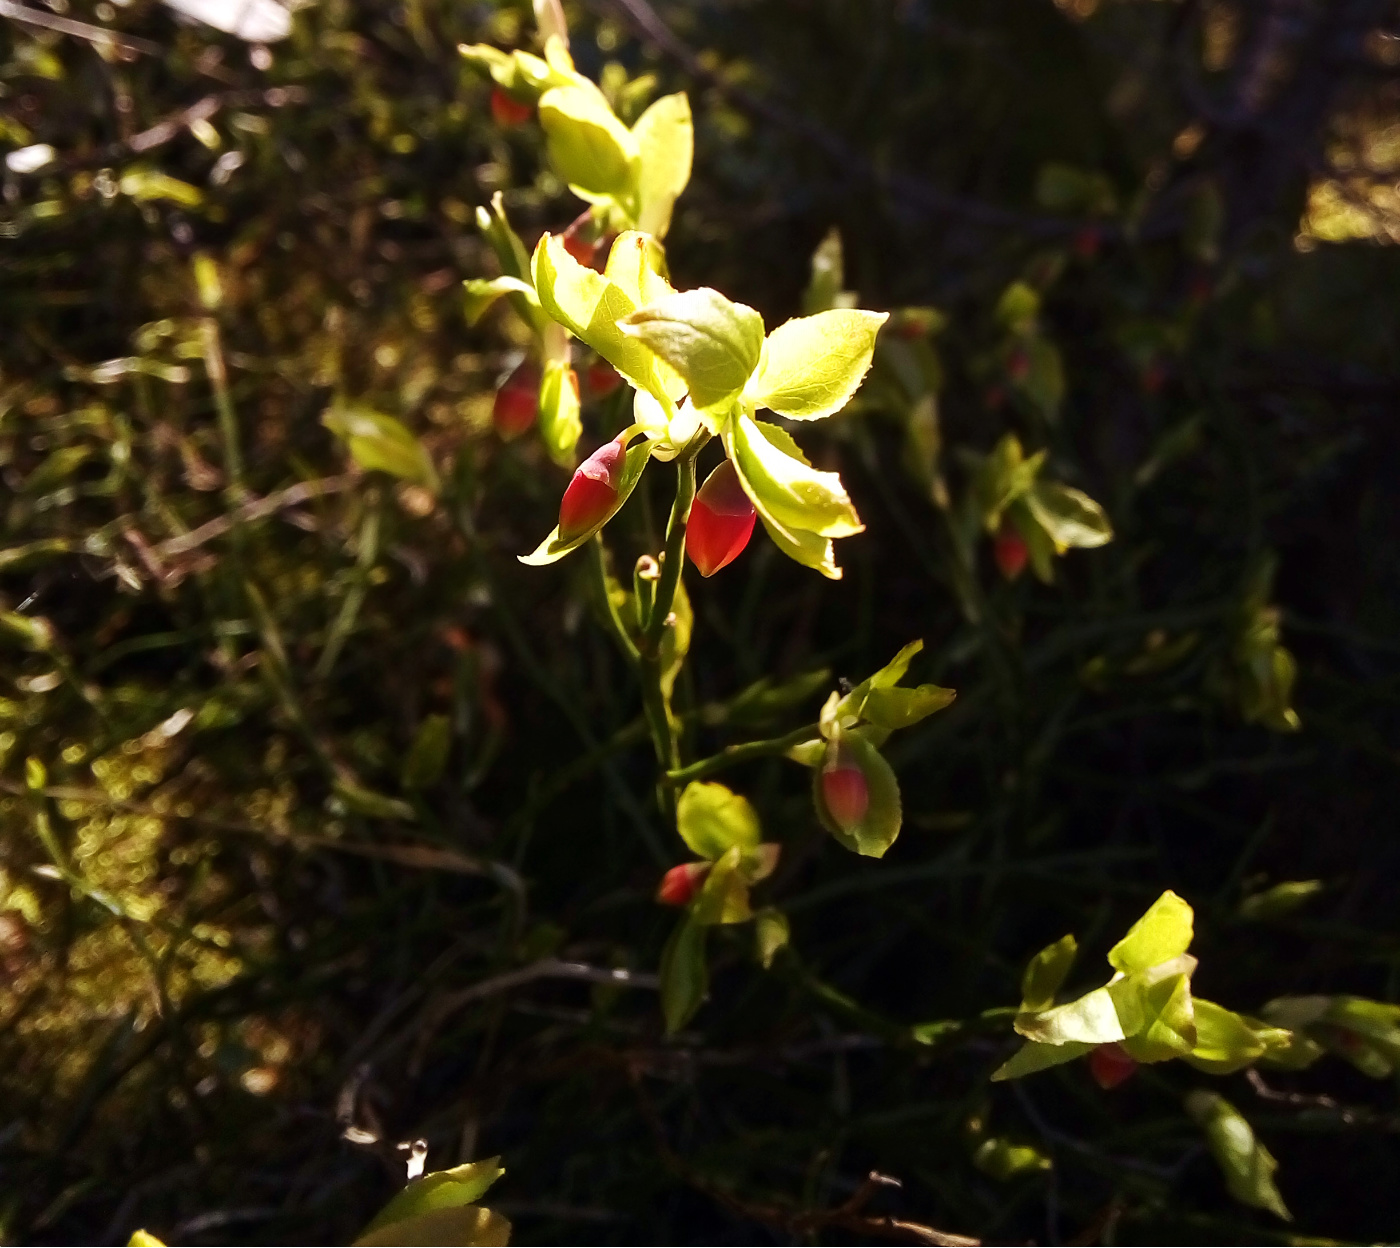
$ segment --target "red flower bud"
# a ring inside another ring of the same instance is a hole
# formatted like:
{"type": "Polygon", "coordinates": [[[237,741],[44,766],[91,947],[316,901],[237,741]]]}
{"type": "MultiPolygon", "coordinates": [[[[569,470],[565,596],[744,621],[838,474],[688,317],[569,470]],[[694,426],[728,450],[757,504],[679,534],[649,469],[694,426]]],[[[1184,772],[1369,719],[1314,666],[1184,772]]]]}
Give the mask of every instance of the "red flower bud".
{"type": "Polygon", "coordinates": [[[540,371],[535,363],[527,360],[516,368],[497,391],[493,407],[493,424],[502,438],[509,439],[519,436],[534,425],[537,411],[540,371]]]}
{"type": "Polygon", "coordinates": [[[686,534],[686,550],[703,577],[709,577],[735,559],[746,546],[754,529],[756,514],[754,506],[744,491],[732,462],[726,458],[709,476],[700,489],[692,506],[686,534]]]}
{"type": "Polygon", "coordinates": [[[562,236],[563,245],[570,255],[581,264],[602,272],[613,241],[616,237],[615,233],[599,234],[597,222],[590,210],[586,210],[567,227],[562,236]]]}
{"type": "Polygon", "coordinates": [[[828,750],[828,757],[823,767],[820,779],[822,797],[829,816],[843,832],[850,832],[863,821],[869,807],[869,787],[865,776],[847,751],[838,748],[828,750]]]}
{"type": "Polygon", "coordinates": [[[688,905],[700,890],[713,865],[709,862],[691,862],[674,867],[667,871],[663,877],[655,898],[660,904],[681,907],[688,905]]]}
{"type": "Polygon", "coordinates": [[[1087,1059],[1091,1075],[1102,1089],[1110,1090],[1121,1084],[1133,1075],[1139,1064],[1117,1043],[1106,1043],[1093,1049],[1087,1059]]]}
{"type": "Polygon", "coordinates": [[[490,105],[493,118],[497,124],[503,127],[512,127],[522,124],[532,116],[534,110],[530,104],[520,102],[514,99],[499,87],[494,87],[490,99],[490,105]]]}
{"type": "Polygon", "coordinates": [[[1028,548],[1023,536],[1010,524],[1004,522],[994,541],[993,547],[994,559],[1001,573],[1006,580],[1015,581],[1023,571],[1028,560],[1028,548]]]}
{"type": "Polygon", "coordinates": [[[1007,373],[1012,380],[1018,382],[1026,380],[1031,372],[1031,359],[1029,354],[1025,349],[1017,348],[1010,356],[1007,366],[1007,373]]]}
{"type": "Polygon", "coordinates": [[[1073,248],[1076,255],[1083,260],[1092,260],[1097,253],[1100,243],[1100,232],[1096,227],[1088,226],[1077,232],[1073,240],[1073,248]]]}
{"type": "Polygon", "coordinates": [[[561,540],[567,542],[598,524],[617,501],[625,449],[620,440],[603,445],[578,467],[561,500],[559,519],[559,535],[561,540]]]}
{"type": "Polygon", "coordinates": [[[617,390],[622,383],[621,377],[613,367],[604,360],[598,359],[593,361],[588,367],[586,375],[588,389],[594,397],[603,398],[617,390]]]}

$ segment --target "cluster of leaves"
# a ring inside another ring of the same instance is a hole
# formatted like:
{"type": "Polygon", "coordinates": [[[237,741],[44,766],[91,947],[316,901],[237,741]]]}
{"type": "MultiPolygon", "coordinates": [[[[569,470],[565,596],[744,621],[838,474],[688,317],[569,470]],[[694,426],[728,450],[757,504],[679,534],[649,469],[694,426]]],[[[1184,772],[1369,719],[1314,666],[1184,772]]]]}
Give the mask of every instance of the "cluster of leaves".
{"type": "Polygon", "coordinates": [[[257,4],[220,32],[141,5],[73,5],[68,18],[135,41],[8,25],[0,109],[8,151],[0,297],[17,330],[4,346],[0,896],[8,1238],[111,1241],[144,1224],[170,1242],[352,1240],[404,1176],[396,1141],[422,1139],[437,1166],[396,1196],[369,1237],[516,1236],[538,1242],[943,1236],[924,1222],[993,1239],[1266,1238],[1287,1207],[1309,1231],[1384,1239],[1376,1201],[1394,1170],[1395,952],[1386,930],[1395,620],[1387,410],[1394,392],[1389,253],[1291,245],[1296,203],[1260,203],[1215,93],[1239,70],[1241,100],[1288,98],[1308,48],[1229,59],[1259,17],[1237,6],[1083,5],[779,5],[634,5],[641,37],[576,5],[318,3],[243,42],[257,4]],[[1096,942],[1169,886],[1195,903],[1162,902],[1110,956],[1113,980],[1059,1006],[1067,943],[1036,960],[1021,1010],[1002,1009],[1027,952],[1062,930],[1096,942]],[[1017,1030],[1029,1054],[1086,1060],[1013,1081],[1017,1030]],[[477,1211],[492,1152],[511,1159],[495,1214],[477,1211]],[[560,514],[541,559],[579,553],[550,572],[517,563],[560,514]],[[683,544],[669,541],[677,487],[694,494],[683,544]],[[1200,62],[1206,78],[1179,90],[1160,76],[1200,62]]]}

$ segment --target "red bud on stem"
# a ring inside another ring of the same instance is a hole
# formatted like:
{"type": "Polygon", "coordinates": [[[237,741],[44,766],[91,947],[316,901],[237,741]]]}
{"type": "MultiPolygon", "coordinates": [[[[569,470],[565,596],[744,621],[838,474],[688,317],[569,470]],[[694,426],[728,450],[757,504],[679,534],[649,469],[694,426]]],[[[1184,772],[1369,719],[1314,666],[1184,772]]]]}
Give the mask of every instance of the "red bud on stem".
{"type": "Polygon", "coordinates": [[[599,523],[617,501],[625,448],[620,440],[607,443],[592,454],[577,469],[561,500],[559,519],[559,536],[562,541],[570,541],[599,523]]]}
{"type": "Polygon", "coordinates": [[[530,104],[517,101],[499,87],[495,87],[491,94],[490,105],[493,118],[497,124],[503,127],[513,127],[522,124],[532,116],[534,110],[530,104]]]}
{"type": "Polygon", "coordinates": [[[1138,1063],[1117,1042],[1098,1045],[1088,1056],[1088,1063],[1091,1074],[1097,1084],[1104,1090],[1110,1090],[1120,1085],[1135,1073],[1138,1063]]]}
{"type": "Polygon", "coordinates": [[[686,533],[686,550],[703,577],[709,577],[735,559],[747,545],[755,526],[756,514],[752,503],[744,492],[732,462],[726,458],[709,476],[699,490],[692,506],[686,533]]]}
{"type": "Polygon", "coordinates": [[[497,391],[493,406],[493,423],[498,434],[503,438],[509,440],[529,430],[536,420],[541,369],[532,361],[526,360],[515,369],[497,391]]]}
{"type": "Polygon", "coordinates": [[[850,833],[863,822],[869,809],[870,797],[868,781],[850,753],[838,746],[828,748],[820,779],[822,798],[830,817],[843,832],[850,833]]]}
{"type": "Polygon", "coordinates": [[[1003,577],[1009,581],[1014,581],[1022,574],[1028,560],[1028,548],[1025,540],[1012,524],[1004,521],[993,542],[993,552],[995,561],[1003,577]]]}
{"type": "Polygon", "coordinates": [[[679,907],[687,906],[700,890],[713,865],[709,862],[691,862],[674,867],[667,871],[663,877],[656,895],[656,900],[661,904],[679,907]]]}

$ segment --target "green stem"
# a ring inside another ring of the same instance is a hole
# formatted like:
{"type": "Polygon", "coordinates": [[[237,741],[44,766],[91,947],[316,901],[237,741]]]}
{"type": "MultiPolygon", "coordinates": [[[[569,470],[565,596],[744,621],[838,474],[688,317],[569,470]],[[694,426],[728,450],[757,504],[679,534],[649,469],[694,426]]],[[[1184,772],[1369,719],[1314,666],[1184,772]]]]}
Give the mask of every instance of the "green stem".
{"type": "Polygon", "coordinates": [[[678,787],[691,781],[703,779],[731,767],[750,760],[784,754],[793,747],[819,736],[819,724],[809,724],[780,737],[728,746],[715,754],[681,769],[667,771],[666,784],[678,787]]]}
{"type": "MultiPolygon", "coordinates": [[[[684,558],[686,524],[696,491],[695,452],[679,457],[676,493],[670,515],[654,600],[645,621],[639,651],[638,665],[642,688],[643,702],[659,765],[665,774],[680,767],[679,727],[673,720],[662,684],[661,644],[674,603],[684,558]]],[[[674,805],[674,791],[663,782],[658,788],[663,808],[669,811],[674,805]]]]}
{"type": "Polygon", "coordinates": [[[206,317],[201,324],[201,346],[203,359],[214,395],[228,484],[231,494],[241,502],[243,482],[243,463],[237,421],[227,383],[227,374],[218,325],[213,317],[206,317]]]}
{"type": "Polygon", "coordinates": [[[614,637],[625,656],[631,663],[636,664],[640,657],[637,647],[628,633],[615,601],[609,589],[603,540],[600,534],[595,536],[590,544],[595,586],[611,625],[614,637]]]}
{"type": "Polygon", "coordinates": [[[654,604],[645,627],[640,649],[644,656],[657,654],[673,604],[683,565],[686,527],[696,490],[695,454],[691,453],[677,459],[678,476],[676,494],[669,520],[654,604]]]}

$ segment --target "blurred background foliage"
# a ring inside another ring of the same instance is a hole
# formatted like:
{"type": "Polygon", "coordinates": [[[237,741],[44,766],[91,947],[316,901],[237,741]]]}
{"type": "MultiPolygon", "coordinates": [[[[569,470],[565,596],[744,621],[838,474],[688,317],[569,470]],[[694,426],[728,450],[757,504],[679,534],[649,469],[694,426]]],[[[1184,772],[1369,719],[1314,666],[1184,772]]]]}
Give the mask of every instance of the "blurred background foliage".
{"type": "MultiPolygon", "coordinates": [[[[347,1242],[403,1179],[401,1140],[426,1139],[431,1169],[499,1152],[509,1172],[492,1196],[523,1242],[851,1242],[838,1211],[872,1168],[899,1178],[869,1209],[996,1242],[1308,1242],[1395,1237],[1396,1087],[1338,1065],[1221,1086],[1267,1141],[1298,1230],[1232,1204],[1181,1099],[1201,1078],[1173,1065],[1100,1093],[1079,1065],[992,1089],[985,1077],[1011,1050],[1009,1029],[978,1014],[1015,1003],[1024,959],[1066,931],[1103,948],[1166,886],[1195,904],[1203,990],[1245,1010],[1285,992],[1400,996],[1394,810],[1400,701],[1397,511],[1400,312],[1400,13],[1386,0],[590,0],[567,3],[579,66],[615,91],[648,73],[695,104],[698,163],[669,240],[678,285],[715,285],[776,321],[799,312],[813,250],[835,226],[861,306],[936,308],[886,347],[859,403],[812,440],[817,460],[841,467],[869,531],[843,544],[846,580],[831,585],[758,543],[717,580],[695,586],[688,730],[708,745],[812,718],[818,669],[859,680],[916,635],[929,643],[919,676],[958,689],[958,703],[891,747],[905,797],[906,833],[884,862],[854,861],[816,826],[804,773],[779,759],[734,773],[785,853],[765,896],[792,915],[795,954],[764,974],[739,936],[719,931],[711,1003],[669,1043],[649,983],[671,918],[651,901],[660,873],[683,855],[655,808],[636,694],[571,563],[541,572],[515,562],[549,528],[566,476],[531,438],[503,444],[491,429],[492,393],[527,341],[507,312],[466,329],[460,281],[494,272],[472,215],[497,189],[527,240],[581,207],[545,168],[535,125],[499,126],[458,42],[529,45],[529,5],[462,0],[322,0],[295,11],[289,36],[263,46],[145,1],[48,0],[0,27],[0,134],[8,150],[0,214],[0,462],[4,485],[0,585],[0,1221],[7,1243],[121,1242],[139,1224],[177,1243],[347,1242]],[[1008,430],[1108,509],[1117,540],[1057,561],[1055,583],[1005,579],[956,518],[979,461],[1008,430]],[[335,400],[396,417],[418,438],[399,477],[358,469],[321,418],[335,400]],[[1274,658],[1280,640],[1296,658],[1295,732],[1274,658]],[[790,697],[728,702],[761,677],[798,681],[790,697]]],[[[653,548],[666,500],[643,492],[610,530],[622,555],[653,548]]],[[[586,446],[618,419],[606,403],[585,406],[586,446]]]]}

